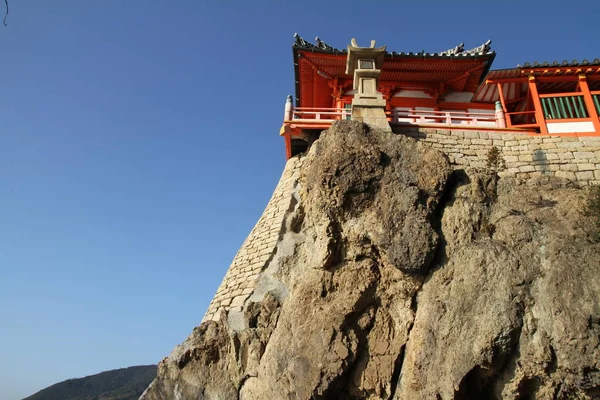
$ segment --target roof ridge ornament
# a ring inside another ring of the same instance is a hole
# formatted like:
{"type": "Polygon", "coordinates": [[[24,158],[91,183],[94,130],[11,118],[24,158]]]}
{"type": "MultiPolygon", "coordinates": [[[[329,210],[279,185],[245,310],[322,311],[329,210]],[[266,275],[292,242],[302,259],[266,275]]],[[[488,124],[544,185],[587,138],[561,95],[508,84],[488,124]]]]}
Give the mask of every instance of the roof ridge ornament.
{"type": "Polygon", "coordinates": [[[311,48],[316,47],[311,43],[302,38],[298,33],[295,33],[294,36],[295,41],[294,42],[293,47],[307,48],[311,48]]]}
{"type": "Polygon", "coordinates": [[[340,50],[333,47],[321,40],[318,36],[315,38],[316,44],[311,43],[300,36],[296,32],[294,35],[294,42],[293,47],[302,49],[319,50],[332,53],[339,52],[343,52],[346,50],[340,50]]]}
{"type": "Polygon", "coordinates": [[[491,52],[491,45],[492,41],[488,40],[483,44],[482,45],[472,49],[463,52],[463,55],[480,55],[487,54],[491,52]]]}
{"type": "Polygon", "coordinates": [[[491,45],[492,41],[488,40],[483,44],[479,46],[472,49],[466,50],[464,48],[464,42],[451,49],[438,53],[436,55],[443,56],[460,56],[477,55],[481,55],[493,53],[491,50],[491,45]]]}
{"type": "Polygon", "coordinates": [[[464,50],[464,42],[463,42],[451,49],[438,53],[438,55],[442,56],[446,55],[444,56],[456,55],[462,53],[464,50]]]}
{"type": "Polygon", "coordinates": [[[323,41],[317,36],[315,39],[316,43],[316,47],[323,50],[330,51],[336,51],[336,49],[323,41]]]}

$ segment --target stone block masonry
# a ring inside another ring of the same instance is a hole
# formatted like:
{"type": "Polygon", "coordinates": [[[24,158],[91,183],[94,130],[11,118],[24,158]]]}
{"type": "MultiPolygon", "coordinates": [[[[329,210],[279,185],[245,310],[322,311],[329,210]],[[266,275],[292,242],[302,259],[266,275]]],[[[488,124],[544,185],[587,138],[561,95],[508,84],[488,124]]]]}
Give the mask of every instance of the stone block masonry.
{"type": "Polygon", "coordinates": [[[500,151],[500,156],[505,160],[505,168],[498,174],[502,176],[510,175],[525,179],[538,175],[551,175],[568,179],[583,186],[600,184],[600,136],[587,136],[575,137],[543,135],[511,134],[497,131],[442,129],[410,127],[402,129],[394,132],[414,138],[424,145],[438,149],[446,154],[455,168],[472,167],[485,167],[489,150],[494,146],[500,151]]]}
{"type": "Polygon", "coordinates": [[[268,264],[275,254],[280,236],[284,228],[285,217],[293,202],[293,190],[298,178],[298,172],[302,161],[298,156],[288,160],[278,184],[263,213],[235,256],[225,276],[209,306],[207,311],[202,321],[213,320],[219,320],[221,312],[232,310],[239,311],[246,300],[255,289],[259,275],[268,264]]]}

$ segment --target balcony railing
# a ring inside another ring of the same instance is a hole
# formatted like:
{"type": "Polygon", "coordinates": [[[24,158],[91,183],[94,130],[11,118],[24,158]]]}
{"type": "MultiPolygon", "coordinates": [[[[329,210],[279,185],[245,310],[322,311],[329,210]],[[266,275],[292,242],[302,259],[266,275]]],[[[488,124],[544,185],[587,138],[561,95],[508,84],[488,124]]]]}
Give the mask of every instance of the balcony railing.
{"type": "Polygon", "coordinates": [[[292,110],[292,119],[296,121],[304,120],[307,121],[328,121],[332,122],[335,120],[346,119],[350,119],[351,113],[351,109],[339,108],[319,108],[297,107],[292,110]]]}
{"type": "MultiPolygon", "coordinates": [[[[486,112],[444,111],[436,111],[395,109],[387,114],[390,124],[443,125],[463,125],[486,126],[496,126],[496,117],[494,111],[486,112]]],[[[285,122],[298,124],[301,123],[330,123],[336,120],[346,119],[350,119],[351,115],[351,109],[347,108],[317,108],[299,107],[291,110],[288,117],[285,122]]]]}
{"type": "Polygon", "coordinates": [[[522,128],[528,128],[539,127],[535,117],[536,111],[520,111],[518,112],[510,112],[505,114],[509,127],[522,128]]]}

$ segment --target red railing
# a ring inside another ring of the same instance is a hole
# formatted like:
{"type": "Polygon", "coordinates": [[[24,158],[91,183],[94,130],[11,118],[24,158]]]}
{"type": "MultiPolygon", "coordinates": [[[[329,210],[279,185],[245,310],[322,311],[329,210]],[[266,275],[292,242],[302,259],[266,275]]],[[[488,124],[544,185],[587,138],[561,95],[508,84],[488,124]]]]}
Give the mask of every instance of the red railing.
{"type": "Polygon", "coordinates": [[[522,128],[531,127],[538,127],[539,125],[536,120],[535,116],[536,112],[534,111],[522,111],[518,112],[510,112],[505,114],[506,119],[509,127],[518,127],[522,128]]]}

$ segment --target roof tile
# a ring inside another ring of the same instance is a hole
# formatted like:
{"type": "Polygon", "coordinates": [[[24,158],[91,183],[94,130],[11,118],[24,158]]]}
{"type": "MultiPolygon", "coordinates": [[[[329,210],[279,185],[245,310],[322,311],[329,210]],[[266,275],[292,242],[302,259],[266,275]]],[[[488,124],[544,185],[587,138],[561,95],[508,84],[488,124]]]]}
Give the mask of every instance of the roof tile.
{"type": "Polygon", "coordinates": [[[574,66],[581,66],[596,65],[600,65],[600,58],[595,58],[594,60],[590,61],[586,59],[582,60],[581,62],[577,60],[573,60],[570,62],[567,60],[563,60],[561,64],[557,61],[549,62],[550,61],[536,62],[538,61],[530,62],[526,62],[522,65],[518,63],[517,68],[531,68],[552,67],[556,67],[563,66],[561,67],[574,66]]]}

